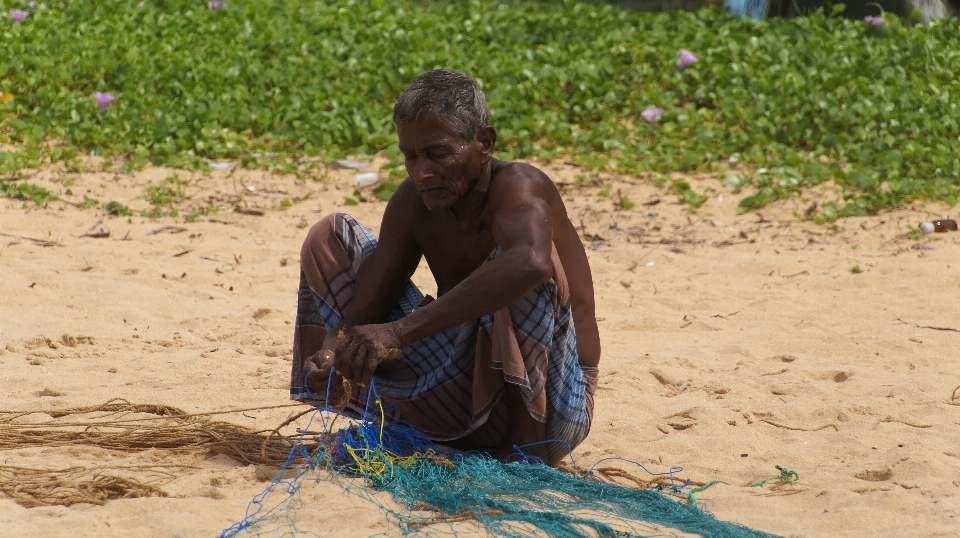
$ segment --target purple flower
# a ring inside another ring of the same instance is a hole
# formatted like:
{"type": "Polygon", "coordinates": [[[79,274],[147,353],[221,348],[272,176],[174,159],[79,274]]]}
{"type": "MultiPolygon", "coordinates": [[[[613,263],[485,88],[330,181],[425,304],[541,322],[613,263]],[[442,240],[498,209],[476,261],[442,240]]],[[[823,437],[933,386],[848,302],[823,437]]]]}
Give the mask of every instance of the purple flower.
{"type": "Polygon", "coordinates": [[[871,24],[875,26],[884,25],[886,22],[883,16],[867,16],[862,19],[866,22],[871,24]]]}
{"type": "Polygon", "coordinates": [[[686,49],[681,48],[679,51],[680,60],[679,65],[680,68],[683,69],[692,64],[698,63],[698,59],[693,53],[686,49]]]}
{"type": "Polygon", "coordinates": [[[142,2],[142,1],[138,3],[138,8],[144,8],[145,6],[145,2],[142,2]]]}
{"type": "Polygon", "coordinates": [[[646,120],[654,127],[658,127],[658,123],[655,119],[664,113],[663,109],[656,107],[649,107],[641,112],[641,116],[646,120]]]}
{"type": "Polygon", "coordinates": [[[14,21],[15,22],[19,23],[29,16],[29,13],[27,12],[15,9],[11,9],[10,14],[14,21]]]}
{"type": "Polygon", "coordinates": [[[37,6],[37,2],[36,1],[32,1],[27,5],[31,8],[35,8],[37,6]]]}
{"type": "Polygon", "coordinates": [[[103,92],[95,92],[91,95],[97,102],[99,106],[100,113],[104,113],[108,105],[113,102],[116,98],[115,96],[109,93],[103,92]]]}
{"type": "Polygon", "coordinates": [[[60,1],[59,6],[61,9],[65,9],[66,5],[62,2],[61,3],[60,1]]]}
{"type": "Polygon", "coordinates": [[[213,9],[221,9],[225,7],[226,7],[226,2],[219,0],[210,0],[207,4],[208,8],[213,9]]]}

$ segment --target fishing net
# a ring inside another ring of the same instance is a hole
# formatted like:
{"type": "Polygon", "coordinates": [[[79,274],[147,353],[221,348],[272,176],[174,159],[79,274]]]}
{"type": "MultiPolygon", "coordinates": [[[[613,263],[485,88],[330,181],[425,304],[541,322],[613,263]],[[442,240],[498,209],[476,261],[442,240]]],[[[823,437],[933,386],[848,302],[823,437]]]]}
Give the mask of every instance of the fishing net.
{"type": "Polygon", "coordinates": [[[435,444],[410,425],[392,419],[372,387],[366,413],[356,417],[323,405],[310,420],[319,423],[318,431],[311,433],[309,425],[289,453],[283,469],[296,469],[295,477],[276,479],[248,505],[246,518],[222,532],[221,537],[317,535],[297,527],[295,512],[307,504],[297,501],[305,485],[325,480],[376,504],[399,533],[423,535],[457,534],[463,522],[473,523],[472,532],[505,537],[547,536],[565,538],[643,536],[671,534],[670,530],[710,537],[757,537],[770,535],[717,519],[693,505],[671,499],[668,495],[680,495],[692,482],[679,482],[673,477],[678,468],[645,480],[616,467],[598,467],[604,460],[585,470],[573,461],[555,470],[517,448],[516,454],[504,464],[484,454],[457,451],[435,444]],[[640,487],[627,487],[610,482],[614,476],[627,479],[640,487]],[[377,492],[387,492],[394,503],[385,503],[377,492]],[[319,444],[314,450],[305,443],[313,438],[319,444]],[[336,421],[342,417],[342,427],[334,429],[336,421]]]}
{"type": "MultiPolygon", "coordinates": [[[[245,518],[224,531],[221,536],[320,536],[296,524],[304,511],[323,512],[324,507],[300,502],[303,488],[323,481],[371,502],[386,515],[392,534],[431,536],[468,533],[501,536],[613,537],[694,534],[710,537],[751,537],[768,535],[717,519],[696,507],[693,493],[715,484],[677,480],[678,467],[664,473],[650,473],[638,463],[630,462],[647,472],[646,478],[609,464],[617,458],[606,458],[585,469],[572,459],[554,469],[525,454],[520,446],[510,463],[502,463],[482,454],[459,451],[435,444],[410,425],[394,419],[373,392],[365,413],[358,417],[323,405],[293,414],[274,429],[258,431],[211,417],[220,414],[294,406],[298,404],[191,414],[170,406],[133,404],[117,399],[101,405],[60,410],[0,412],[0,450],[86,445],[124,453],[219,454],[264,468],[280,469],[273,481],[249,503],[245,518]],[[305,424],[295,435],[281,434],[280,430],[300,419],[305,424]],[[636,487],[617,485],[616,479],[636,487]]],[[[163,484],[200,468],[175,458],[145,464],[55,468],[2,465],[0,469],[0,493],[25,507],[105,503],[111,499],[164,496],[163,484]]],[[[792,480],[789,470],[783,470],[779,482],[792,480]]],[[[321,523],[312,530],[327,528],[321,523]]]]}

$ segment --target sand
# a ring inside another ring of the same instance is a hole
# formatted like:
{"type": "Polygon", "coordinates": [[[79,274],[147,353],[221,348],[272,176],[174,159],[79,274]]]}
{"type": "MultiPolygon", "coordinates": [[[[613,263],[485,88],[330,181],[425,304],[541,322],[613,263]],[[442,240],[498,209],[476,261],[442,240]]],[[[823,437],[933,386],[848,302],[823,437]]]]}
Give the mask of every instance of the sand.
{"type": "MultiPolygon", "coordinates": [[[[919,236],[909,230],[933,215],[948,215],[950,207],[931,204],[820,226],[799,218],[810,204],[837,199],[828,186],[753,214],[735,215],[738,198],[711,175],[685,177],[697,191],[710,186],[709,199],[696,213],[648,178],[590,174],[568,166],[546,166],[563,191],[573,222],[582,227],[595,280],[603,355],[593,432],[574,454],[584,464],[612,454],[640,462],[655,473],[682,466],[678,476],[700,482],[725,481],[697,494],[700,505],[718,517],[772,533],[795,536],[960,536],[960,376],[958,372],[960,259],[960,233],[919,236]],[[798,472],[796,484],[750,488],[745,485],[777,474],[776,464],[798,472]],[[615,204],[617,190],[637,204],[629,211],[615,204]],[[597,196],[608,181],[614,197],[597,196]]],[[[90,197],[148,210],[144,192],[176,173],[187,196],[178,218],[106,217],[93,230],[109,229],[109,237],[84,237],[102,212],[57,200],[28,210],[17,201],[0,199],[0,204],[0,349],[0,411],[53,411],[112,400],[173,406],[191,413],[251,408],[216,418],[267,431],[303,407],[287,407],[287,396],[300,245],[308,226],[330,211],[348,211],[376,232],[385,204],[368,192],[358,206],[343,203],[353,189],[350,170],[326,170],[302,177],[236,169],[207,173],[150,168],[132,174],[102,171],[93,158],[81,172],[56,167],[26,174],[72,203],[90,197]],[[232,212],[233,203],[263,210],[263,216],[232,212]],[[183,222],[189,210],[205,209],[198,222],[183,222]]],[[[168,496],[27,509],[0,495],[0,536],[212,536],[243,517],[247,504],[276,472],[222,456],[155,450],[127,453],[79,445],[0,450],[2,465],[54,469],[73,467],[113,469],[161,488],[168,496]],[[146,464],[161,466],[165,473],[115,469],[146,464]]],[[[329,536],[364,536],[390,530],[389,523],[373,504],[323,481],[305,487],[298,526],[329,536]]],[[[427,293],[436,290],[425,264],[413,278],[427,293]]],[[[49,414],[35,413],[19,421],[51,421],[49,414]]]]}

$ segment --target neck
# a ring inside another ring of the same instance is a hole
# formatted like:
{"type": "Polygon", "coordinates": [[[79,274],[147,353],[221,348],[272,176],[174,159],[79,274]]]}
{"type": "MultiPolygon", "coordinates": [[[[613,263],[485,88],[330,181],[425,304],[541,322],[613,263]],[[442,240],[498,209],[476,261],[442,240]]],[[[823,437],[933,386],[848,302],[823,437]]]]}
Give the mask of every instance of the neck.
{"type": "Polygon", "coordinates": [[[460,198],[450,209],[457,221],[462,225],[466,225],[475,220],[484,211],[488,197],[488,192],[493,173],[493,161],[492,159],[484,165],[480,177],[465,195],[460,198]]]}

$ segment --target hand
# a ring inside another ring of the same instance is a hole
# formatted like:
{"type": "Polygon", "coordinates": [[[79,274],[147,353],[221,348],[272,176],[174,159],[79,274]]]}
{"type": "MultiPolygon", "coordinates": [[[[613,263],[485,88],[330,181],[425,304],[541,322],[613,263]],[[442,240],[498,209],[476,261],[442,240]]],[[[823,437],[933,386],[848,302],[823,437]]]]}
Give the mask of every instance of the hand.
{"type": "Polygon", "coordinates": [[[324,401],[331,407],[343,410],[348,400],[349,391],[342,376],[334,372],[331,380],[330,376],[334,363],[334,352],[325,348],[317,352],[305,361],[307,369],[317,370],[309,374],[306,380],[307,387],[319,401],[324,401]],[[326,394],[329,386],[330,393],[326,394]]]}
{"type": "Polygon", "coordinates": [[[381,361],[399,357],[402,352],[402,340],[398,325],[394,322],[385,324],[374,324],[352,327],[344,336],[337,347],[335,355],[335,365],[337,373],[342,374],[346,379],[357,382],[362,386],[366,386],[372,377],[377,366],[381,361]]]}

